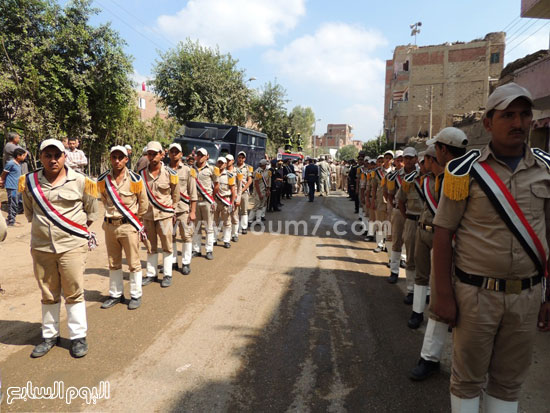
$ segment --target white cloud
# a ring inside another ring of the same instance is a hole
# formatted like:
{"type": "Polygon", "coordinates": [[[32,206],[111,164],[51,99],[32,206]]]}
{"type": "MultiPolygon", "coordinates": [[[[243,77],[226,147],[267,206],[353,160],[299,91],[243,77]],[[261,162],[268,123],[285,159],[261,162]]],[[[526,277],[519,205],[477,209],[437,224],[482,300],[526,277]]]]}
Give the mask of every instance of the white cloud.
{"type": "Polygon", "coordinates": [[[358,26],[341,23],[325,23],[312,35],[307,35],[293,41],[281,50],[269,50],[265,55],[266,60],[271,64],[278,66],[280,73],[288,76],[291,80],[330,87],[332,91],[347,96],[367,96],[378,95],[377,99],[382,100],[384,89],[385,61],[372,56],[372,52],[379,47],[387,45],[387,41],[380,33],[358,26]]]}
{"type": "Polygon", "coordinates": [[[533,34],[527,33],[518,37],[512,36],[509,43],[506,44],[505,55],[505,64],[506,64],[542,49],[548,49],[549,45],[548,31],[549,27],[546,22],[543,28],[538,30],[541,25],[538,25],[529,31],[533,34]],[[538,31],[534,33],[537,29],[538,31]]]}
{"type": "Polygon", "coordinates": [[[227,51],[259,45],[266,46],[274,44],[276,35],[286,33],[297,25],[299,18],[305,14],[305,0],[190,0],[183,9],[174,15],[162,15],[157,20],[158,30],[166,36],[175,41],[185,40],[186,38],[197,39],[203,44],[211,47],[219,45],[221,50],[227,51]]]}
{"type": "Polygon", "coordinates": [[[353,125],[355,137],[359,139],[372,139],[382,127],[385,73],[385,61],[374,56],[379,47],[387,46],[388,42],[381,33],[360,26],[341,23],[325,23],[313,34],[304,36],[294,40],[280,50],[270,50],[264,56],[266,61],[277,68],[280,74],[294,84],[314,90],[320,101],[315,109],[327,123],[348,123],[353,125]]]}
{"type": "Polygon", "coordinates": [[[144,81],[147,84],[150,77],[143,75],[136,70],[134,68],[134,72],[130,75],[130,79],[135,83],[134,85],[136,88],[141,90],[142,84],[144,81]]]}

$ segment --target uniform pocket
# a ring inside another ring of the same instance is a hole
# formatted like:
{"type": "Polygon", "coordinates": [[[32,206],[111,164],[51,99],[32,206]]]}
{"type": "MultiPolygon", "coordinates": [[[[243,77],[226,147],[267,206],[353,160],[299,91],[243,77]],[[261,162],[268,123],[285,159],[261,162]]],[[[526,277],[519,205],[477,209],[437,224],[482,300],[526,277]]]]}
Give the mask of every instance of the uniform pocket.
{"type": "Polygon", "coordinates": [[[533,216],[537,216],[543,210],[544,206],[544,202],[548,199],[550,199],[550,189],[545,183],[539,182],[531,184],[531,192],[533,195],[531,198],[531,204],[532,212],[533,216]]]}

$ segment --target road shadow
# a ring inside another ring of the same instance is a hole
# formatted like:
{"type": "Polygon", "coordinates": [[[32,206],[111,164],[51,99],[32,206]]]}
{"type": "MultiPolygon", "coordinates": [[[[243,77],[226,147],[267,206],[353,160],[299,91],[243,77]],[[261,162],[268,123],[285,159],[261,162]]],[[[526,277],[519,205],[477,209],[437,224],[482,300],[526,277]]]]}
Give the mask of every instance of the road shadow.
{"type": "Polygon", "coordinates": [[[359,250],[366,251],[370,250],[369,248],[365,248],[353,246],[338,244],[317,244],[316,247],[320,248],[324,247],[331,248],[337,248],[355,250],[359,250]]]}
{"type": "Polygon", "coordinates": [[[339,256],[317,256],[317,259],[324,261],[328,261],[329,260],[347,262],[359,264],[376,265],[381,265],[386,267],[386,262],[381,262],[373,261],[365,259],[360,259],[351,257],[339,256]]]}
{"type": "Polygon", "coordinates": [[[263,328],[258,329],[240,325],[219,325],[219,329],[238,331],[248,344],[235,350],[232,356],[242,360],[242,368],[230,379],[205,382],[199,389],[182,394],[169,410],[174,412],[199,411],[256,412],[302,411],[399,412],[448,412],[450,408],[448,397],[448,373],[442,372],[423,382],[412,382],[407,376],[418,360],[423,338],[421,332],[409,330],[406,325],[411,309],[402,303],[403,291],[382,278],[355,271],[296,267],[286,273],[292,279],[271,318],[263,328]]]}
{"type": "Polygon", "coordinates": [[[95,290],[88,290],[84,289],[84,295],[85,301],[90,302],[103,302],[107,297],[108,299],[108,292],[105,296],[101,291],[95,290]]]}
{"type": "Polygon", "coordinates": [[[15,320],[0,320],[0,343],[7,345],[14,345],[18,346],[31,345],[38,345],[41,341],[41,323],[30,322],[15,320]]]}

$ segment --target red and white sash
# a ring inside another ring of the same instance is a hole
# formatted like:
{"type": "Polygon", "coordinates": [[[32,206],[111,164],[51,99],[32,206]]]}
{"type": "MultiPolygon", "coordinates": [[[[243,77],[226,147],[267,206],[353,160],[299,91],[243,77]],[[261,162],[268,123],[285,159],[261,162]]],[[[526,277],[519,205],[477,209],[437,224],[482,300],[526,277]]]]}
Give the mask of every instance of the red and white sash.
{"type": "Polygon", "coordinates": [[[381,180],[383,179],[385,175],[385,171],[380,168],[377,168],[379,169],[375,169],[377,170],[375,171],[379,179],[381,180]]]}
{"type": "Polygon", "coordinates": [[[124,204],[118,192],[115,187],[109,174],[105,178],[106,182],[105,189],[117,209],[129,222],[138,232],[144,231],[144,227],[137,216],[124,204]]]}
{"type": "Polygon", "coordinates": [[[164,212],[170,212],[168,213],[174,212],[174,208],[172,206],[168,206],[161,203],[153,194],[148,182],[147,175],[147,168],[143,168],[140,172],[145,184],[145,188],[149,199],[152,204],[158,209],[164,212]]]}
{"type": "Polygon", "coordinates": [[[547,257],[542,243],[533,229],[527,220],[523,212],[504,183],[486,161],[473,164],[471,173],[490,200],[493,205],[510,230],[522,245],[539,270],[540,274],[546,276],[546,267],[547,257]]]}
{"type": "Polygon", "coordinates": [[[424,179],[423,186],[424,198],[430,212],[435,216],[436,210],[437,212],[438,203],[433,195],[430,190],[430,182],[431,178],[428,174],[424,179]]]}
{"type": "Polygon", "coordinates": [[[26,178],[28,187],[33,197],[48,219],[56,226],[67,233],[89,240],[91,235],[87,228],[65,217],[58,211],[55,208],[47,198],[42,190],[38,177],[38,171],[28,174],[26,178]]]}
{"type": "Polygon", "coordinates": [[[230,207],[232,204],[230,200],[222,196],[218,193],[216,193],[216,196],[225,206],[230,207]]]}
{"type": "Polygon", "coordinates": [[[208,193],[204,187],[200,182],[198,177],[197,175],[196,183],[197,189],[206,201],[210,203],[210,204],[214,204],[215,202],[214,198],[208,193]]]}
{"type": "Polygon", "coordinates": [[[180,193],[180,200],[187,204],[188,206],[190,203],[190,197],[186,195],[181,192],[180,193]]]}

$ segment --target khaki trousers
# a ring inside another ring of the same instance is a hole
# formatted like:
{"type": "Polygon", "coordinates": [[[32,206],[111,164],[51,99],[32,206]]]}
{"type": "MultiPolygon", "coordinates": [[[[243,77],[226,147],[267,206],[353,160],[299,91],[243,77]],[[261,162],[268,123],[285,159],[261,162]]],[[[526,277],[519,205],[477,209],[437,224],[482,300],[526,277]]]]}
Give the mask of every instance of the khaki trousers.
{"type": "Polygon", "coordinates": [[[176,214],[176,222],[173,233],[173,241],[176,241],[177,234],[177,230],[179,227],[180,235],[184,243],[192,242],[193,232],[194,231],[193,222],[188,223],[189,219],[189,212],[184,212],[176,214]]]}
{"type": "Polygon", "coordinates": [[[460,398],[471,398],[478,397],[487,382],[486,390],[489,395],[502,400],[511,401],[518,400],[521,387],[527,375],[531,362],[536,331],[536,324],[541,301],[541,283],[530,289],[525,289],[519,294],[505,294],[466,284],[457,280],[454,287],[458,310],[457,326],[453,330],[453,351],[451,383],[450,387],[451,393],[460,398]]]}
{"type": "Polygon", "coordinates": [[[407,252],[406,269],[410,271],[415,271],[416,268],[415,263],[415,243],[416,235],[417,221],[406,218],[405,222],[403,234],[403,238],[407,252]]]}
{"type": "Polygon", "coordinates": [[[199,231],[200,235],[201,226],[204,226],[206,234],[214,234],[213,224],[214,226],[214,213],[212,210],[212,206],[209,202],[205,201],[201,201],[197,203],[196,210],[196,214],[195,231],[199,231]]]}
{"type": "Polygon", "coordinates": [[[384,203],[384,209],[377,209],[375,212],[375,216],[377,221],[380,221],[381,225],[382,223],[383,225],[384,221],[387,221],[387,211],[384,203]]]}
{"type": "Polygon", "coordinates": [[[263,197],[260,201],[260,199],[256,191],[255,190],[253,197],[254,202],[254,206],[251,210],[256,213],[256,217],[259,217],[258,213],[267,205],[267,197],[265,192],[262,192],[263,197]]]}
{"type": "Polygon", "coordinates": [[[368,213],[369,219],[372,223],[373,222],[376,220],[376,213],[374,209],[369,208],[368,213]]]}
{"type": "Polygon", "coordinates": [[[433,233],[425,230],[418,226],[417,229],[415,239],[415,249],[414,253],[415,255],[414,260],[416,269],[415,284],[421,286],[428,286],[430,281],[431,263],[431,252],[433,241],[433,233]]]}
{"type": "Polygon", "coordinates": [[[401,213],[397,208],[392,209],[391,226],[392,230],[391,239],[392,243],[393,241],[392,247],[392,251],[401,252],[403,244],[403,234],[405,219],[401,213]]]}
{"type": "Polygon", "coordinates": [[[239,216],[241,216],[248,215],[249,203],[249,193],[243,193],[241,196],[241,201],[239,207],[238,206],[239,216]]]}
{"type": "MultiPolygon", "coordinates": [[[[229,211],[229,207],[222,203],[221,201],[217,200],[216,209],[214,215],[214,221],[217,227],[221,222],[223,227],[228,228],[226,227],[231,227],[231,221],[232,217],[229,211]]],[[[238,219],[237,221],[236,223],[238,223],[238,219]]]]}
{"type": "Polygon", "coordinates": [[[160,239],[163,252],[168,254],[172,254],[173,221],[173,217],[155,221],[151,220],[144,220],[144,224],[147,234],[148,241],[147,244],[147,250],[148,254],[156,254],[158,251],[158,239],[160,239]]]}
{"type": "Polygon", "coordinates": [[[84,279],[83,275],[86,263],[88,248],[87,244],[62,253],[54,253],[39,251],[31,248],[31,255],[33,259],[33,266],[35,277],[42,294],[41,304],[59,304],[62,290],[65,298],[66,304],[72,304],[84,302],[84,279]]]}
{"type": "Polygon", "coordinates": [[[137,272],[141,271],[141,263],[139,255],[139,236],[137,230],[129,223],[119,225],[110,223],[104,222],[102,227],[105,232],[105,242],[108,256],[109,270],[117,270],[122,268],[122,252],[124,251],[130,272],[137,272]]]}

